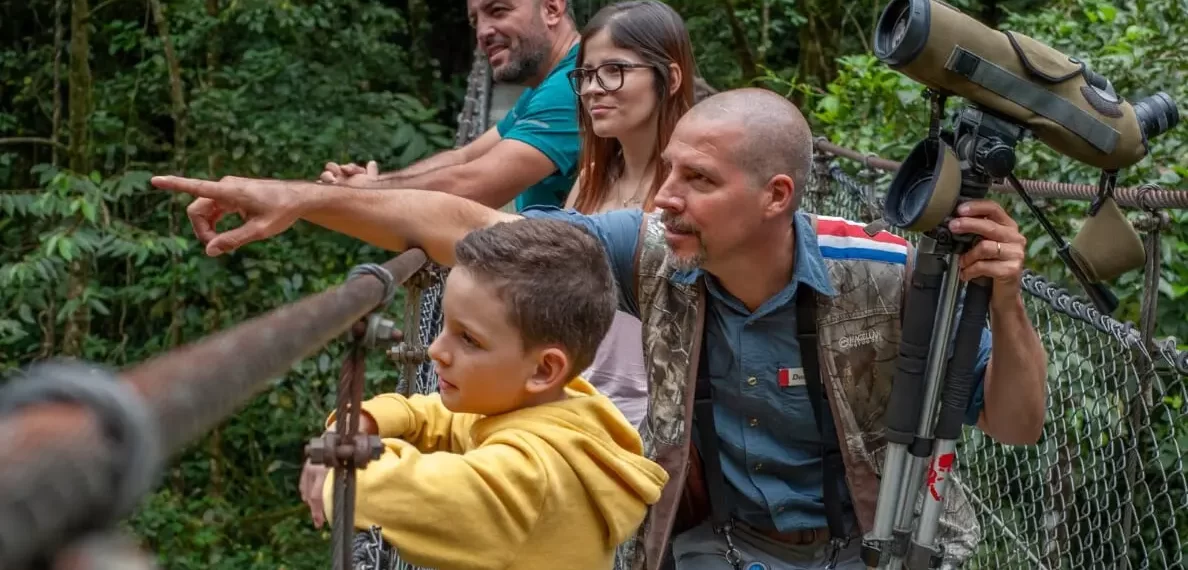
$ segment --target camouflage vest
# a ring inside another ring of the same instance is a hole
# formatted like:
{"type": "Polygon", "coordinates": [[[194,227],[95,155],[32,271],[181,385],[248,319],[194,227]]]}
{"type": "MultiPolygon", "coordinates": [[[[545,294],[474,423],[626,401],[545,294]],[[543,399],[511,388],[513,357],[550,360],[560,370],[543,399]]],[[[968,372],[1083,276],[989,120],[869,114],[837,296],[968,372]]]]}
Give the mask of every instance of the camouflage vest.
{"type": "MultiPolygon", "coordinates": [[[[817,314],[821,373],[844,459],[846,480],[861,534],[872,530],[885,442],[882,423],[900,338],[900,309],[905,286],[906,265],[868,260],[846,252],[872,243],[869,237],[844,230],[854,224],[837,218],[820,217],[841,232],[823,253],[836,296],[819,295],[817,314]]],[[[657,570],[666,551],[686,487],[690,464],[692,403],[703,335],[706,295],[701,279],[688,286],[673,282],[662,225],[657,214],[645,215],[636,257],[636,289],[643,325],[645,361],[649,378],[649,404],[641,434],[646,455],[664,467],[671,477],[658,503],[654,505],[636,535],[621,545],[616,563],[617,570],[657,570]]],[[[980,527],[956,476],[951,480],[940,532],[946,551],[944,567],[951,567],[967,558],[980,538],[980,527]]],[[[899,238],[885,232],[880,236],[907,245],[899,238]]],[[[820,235],[816,216],[812,217],[813,228],[820,235]]]]}

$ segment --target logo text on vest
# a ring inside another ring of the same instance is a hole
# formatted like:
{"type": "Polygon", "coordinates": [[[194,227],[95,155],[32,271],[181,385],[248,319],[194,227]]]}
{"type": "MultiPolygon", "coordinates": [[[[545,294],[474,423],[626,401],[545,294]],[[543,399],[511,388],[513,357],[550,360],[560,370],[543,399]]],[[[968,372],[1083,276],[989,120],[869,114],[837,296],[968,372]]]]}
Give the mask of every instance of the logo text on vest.
{"type": "Polygon", "coordinates": [[[847,349],[856,348],[877,342],[882,339],[881,335],[878,331],[872,330],[868,330],[851,335],[843,336],[839,339],[839,346],[843,349],[847,349]]]}

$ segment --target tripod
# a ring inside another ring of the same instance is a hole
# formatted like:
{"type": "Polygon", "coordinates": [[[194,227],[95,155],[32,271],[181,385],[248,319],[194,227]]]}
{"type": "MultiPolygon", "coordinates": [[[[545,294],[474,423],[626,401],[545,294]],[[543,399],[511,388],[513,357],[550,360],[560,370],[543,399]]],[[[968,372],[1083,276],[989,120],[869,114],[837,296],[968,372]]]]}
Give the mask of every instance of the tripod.
{"type": "Polygon", "coordinates": [[[939,122],[944,96],[935,96],[929,138],[916,148],[926,168],[911,172],[912,156],[905,162],[887,197],[885,219],[893,225],[923,232],[903,314],[902,336],[885,420],[887,445],[873,528],[863,539],[862,557],[867,566],[884,570],[936,568],[944,553],[938,542],[938,528],[967,408],[970,401],[981,332],[986,323],[992,284],[989,278],[976,278],[964,286],[960,279],[959,257],[975,245],[980,237],[950,233],[947,224],[959,202],[986,197],[993,179],[1008,177],[1015,164],[1014,147],[1024,133],[1018,126],[970,106],[958,112],[952,132],[940,133],[939,122]],[[923,504],[917,521],[915,505],[922,490],[923,504]]]}

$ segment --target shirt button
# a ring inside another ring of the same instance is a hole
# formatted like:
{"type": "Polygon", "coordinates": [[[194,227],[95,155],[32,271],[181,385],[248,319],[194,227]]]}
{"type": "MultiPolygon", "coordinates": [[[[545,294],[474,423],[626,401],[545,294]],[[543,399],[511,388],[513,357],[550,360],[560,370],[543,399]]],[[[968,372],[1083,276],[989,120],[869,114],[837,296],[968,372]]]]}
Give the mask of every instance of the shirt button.
{"type": "Polygon", "coordinates": [[[750,418],[749,421],[749,425],[752,427],[756,427],[759,423],[759,421],[755,418],[750,418]]]}
{"type": "Polygon", "coordinates": [[[756,378],[752,376],[747,379],[747,383],[751,386],[755,386],[757,384],[757,380],[756,378]]]}

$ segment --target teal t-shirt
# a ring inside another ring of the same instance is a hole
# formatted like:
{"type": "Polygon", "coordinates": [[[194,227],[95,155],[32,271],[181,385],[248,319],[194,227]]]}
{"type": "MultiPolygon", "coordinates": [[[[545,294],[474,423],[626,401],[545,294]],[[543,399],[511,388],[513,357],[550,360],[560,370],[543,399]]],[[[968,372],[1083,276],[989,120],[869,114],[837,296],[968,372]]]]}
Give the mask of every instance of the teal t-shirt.
{"type": "Polygon", "coordinates": [[[520,96],[513,107],[497,125],[497,130],[502,139],[517,140],[532,146],[548,157],[557,168],[552,174],[526,189],[515,198],[516,211],[538,205],[563,206],[575,180],[580,148],[578,120],[578,100],[569,83],[567,73],[575,68],[578,46],[574,46],[566,56],[537,87],[526,89],[520,96]]]}

